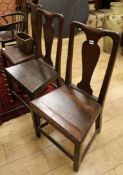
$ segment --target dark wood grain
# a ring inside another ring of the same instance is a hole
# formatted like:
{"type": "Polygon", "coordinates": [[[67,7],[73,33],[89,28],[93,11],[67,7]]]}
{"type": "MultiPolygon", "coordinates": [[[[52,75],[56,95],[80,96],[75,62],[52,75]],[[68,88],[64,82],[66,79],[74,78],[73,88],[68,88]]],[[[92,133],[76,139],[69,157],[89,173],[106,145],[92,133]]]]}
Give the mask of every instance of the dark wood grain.
{"type": "Polygon", "coordinates": [[[40,91],[44,90],[44,88],[46,88],[48,84],[52,83],[54,81],[58,78],[58,75],[56,71],[55,71],[46,64],[42,63],[42,60],[40,59],[32,59],[32,60],[19,64],[15,66],[12,66],[8,68],[6,68],[6,72],[24,87],[28,91],[32,94],[39,90],[40,88],[40,91]]]}
{"type": "Polygon", "coordinates": [[[45,95],[44,97],[37,99],[30,104],[40,110],[41,108],[41,114],[39,111],[40,115],[47,113],[47,116],[50,116],[50,121],[47,122],[52,122],[52,124],[53,124],[57,123],[57,127],[62,129],[61,130],[67,134],[68,134],[68,138],[75,141],[78,140],[79,143],[85,135],[88,130],[95,119],[95,115],[97,115],[100,111],[100,105],[92,100],[92,99],[87,97],[74,89],[70,87],[64,86],[61,87],[48,95],[45,95]]]}
{"type": "Polygon", "coordinates": [[[12,65],[18,64],[24,61],[26,61],[30,59],[35,57],[35,54],[34,53],[26,54],[20,50],[17,46],[18,45],[13,44],[15,45],[9,45],[5,47],[5,50],[3,47],[2,52],[2,54],[4,58],[4,61],[7,57],[8,58],[12,65]]]}

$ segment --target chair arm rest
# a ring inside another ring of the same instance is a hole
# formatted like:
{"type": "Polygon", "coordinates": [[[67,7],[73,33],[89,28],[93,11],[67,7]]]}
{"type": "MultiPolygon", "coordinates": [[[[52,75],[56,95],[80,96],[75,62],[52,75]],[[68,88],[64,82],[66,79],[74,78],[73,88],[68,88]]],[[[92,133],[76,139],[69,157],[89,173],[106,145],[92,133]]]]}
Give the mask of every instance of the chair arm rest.
{"type": "Polygon", "coordinates": [[[2,31],[13,30],[17,24],[22,23],[24,21],[22,20],[19,21],[10,23],[0,26],[0,31],[2,31]]]}

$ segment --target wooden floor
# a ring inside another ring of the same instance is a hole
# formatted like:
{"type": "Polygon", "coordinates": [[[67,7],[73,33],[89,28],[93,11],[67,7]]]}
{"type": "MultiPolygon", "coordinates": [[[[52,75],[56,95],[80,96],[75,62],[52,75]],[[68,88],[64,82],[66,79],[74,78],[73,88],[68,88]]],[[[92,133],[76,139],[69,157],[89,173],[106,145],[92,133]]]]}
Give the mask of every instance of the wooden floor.
{"type": "MultiPolygon", "coordinates": [[[[31,116],[29,113],[20,117],[7,122],[0,126],[0,175],[76,175],[122,175],[123,173],[123,56],[118,55],[115,66],[104,109],[103,118],[103,122],[102,131],[96,138],[92,146],[81,165],[79,172],[75,173],[72,168],[72,161],[68,158],[57,148],[49,141],[43,136],[39,139],[35,136],[31,118],[31,116]]],[[[80,43],[80,36],[77,36],[76,43],[75,53],[76,57],[74,63],[74,67],[73,76],[74,82],[77,82],[81,76],[80,70],[76,67],[81,67],[81,62],[78,51],[80,43]]],[[[108,54],[104,54],[95,73],[97,80],[95,78],[92,82],[93,87],[95,87],[95,92],[96,94],[100,83],[100,78],[103,74],[103,70],[105,66],[105,62],[108,54]]],[[[67,146],[69,150],[72,149],[72,144],[67,141],[64,137],[48,125],[47,131],[62,144],[67,146]]],[[[64,76],[65,72],[65,68],[67,48],[67,39],[64,41],[62,57],[62,75],[64,76]]]]}

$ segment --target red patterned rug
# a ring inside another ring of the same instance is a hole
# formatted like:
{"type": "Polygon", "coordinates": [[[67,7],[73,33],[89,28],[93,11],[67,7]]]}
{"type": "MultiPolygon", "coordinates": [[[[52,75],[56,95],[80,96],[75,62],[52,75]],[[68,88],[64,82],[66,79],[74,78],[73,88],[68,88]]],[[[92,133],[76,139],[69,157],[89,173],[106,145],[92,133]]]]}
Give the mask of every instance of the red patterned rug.
{"type": "MultiPolygon", "coordinates": [[[[1,54],[1,50],[0,52],[0,124],[4,122],[19,116],[25,113],[29,112],[29,110],[17,99],[13,101],[12,96],[9,89],[6,76],[4,69],[3,59],[1,54]]],[[[41,96],[43,94],[45,94],[55,89],[54,88],[54,87],[50,85],[42,94],[41,92],[41,96]]],[[[29,102],[29,98],[26,94],[22,94],[24,99],[25,97],[29,102]]]]}

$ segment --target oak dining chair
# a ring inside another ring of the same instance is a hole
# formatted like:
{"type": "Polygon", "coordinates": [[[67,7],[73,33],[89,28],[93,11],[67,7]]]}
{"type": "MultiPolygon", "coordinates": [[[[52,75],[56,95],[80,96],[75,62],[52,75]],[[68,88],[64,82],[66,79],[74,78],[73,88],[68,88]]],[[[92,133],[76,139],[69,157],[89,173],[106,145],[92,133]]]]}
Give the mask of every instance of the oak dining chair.
{"type": "Polygon", "coordinates": [[[120,38],[118,34],[113,32],[107,31],[103,29],[98,29],[92,28],[86,25],[79,22],[72,22],[70,28],[69,41],[67,61],[66,72],[65,84],[61,86],[55,90],[43,96],[31,101],[30,106],[35,132],[37,137],[40,137],[42,133],[71,159],[73,160],[73,169],[78,172],[80,165],[80,163],[83,159],[97,134],[100,133],[102,124],[102,114],[105,100],[109,84],[114,66],[120,38]],[[101,54],[102,54],[99,42],[101,38],[106,36],[110,37],[113,41],[112,51],[107,59],[107,65],[100,87],[99,95],[97,96],[93,94],[93,90],[91,86],[91,81],[93,73],[98,64],[99,60],[102,59],[101,54]],[[79,42],[81,53],[82,51],[80,58],[82,62],[82,68],[78,65],[82,73],[82,77],[78,83],[74,83],[72,78],[73,66],[73,60],[76,60],[77,55],[73,54],[78,46],[74,43],[75,39],[76,28],[82,31],[82,36],[85,35],[85,39],[82,37],[81,39],[81,43],[79,42]],[[61,133],[69,140],[74,144],[74,149],[73,153],[68,152],[66,148],[61,145],[58,141],[51,137],[50,132],[47,133],[42,122],[43,120],[50,124],[54,128],[61,133]],[[87,137],[92,126],[96,126],[94,132],[90,140],[87,145],[83,151],[82,147],[86,138],[87,137]]]}
{"type": "MultiPolygon", "coordinates": [[[[29,95],[30,99],[33,99],[39,95],[49,84],[54,83],[59,86],[61,74],[60,76],[61,60],[62,43],[63,23],[63,15],[55,13],[49,12],[39,8],[40,9],[37,9],[36,17],[32,26],[36,31],[33,36],[34,40],[37,44],[36,50],[36,54],[32,59],[22,63],[6,68],[6,72],[8,79],[9,84],[12,94],[13,94],[19,98],[23,103],[25,103],[15,91],[13,84],[13,80],[18,84],[20,88],[21,88],[29,95]],[[53,23],[54,19],[58,21],[59,28],[57,32],[57,37],[55,37],[56,42],[57,40],[54,62],[54,64],[52,60],[52,49],[55,31],[54,28],[53,23]],[[42,40],[44,41],[45,45],[45,54],[42,50],[44,49],[42,45],[42,40]]],[[[28,104],[24,104],[27,106],[28,108],[28,104]]]]}

